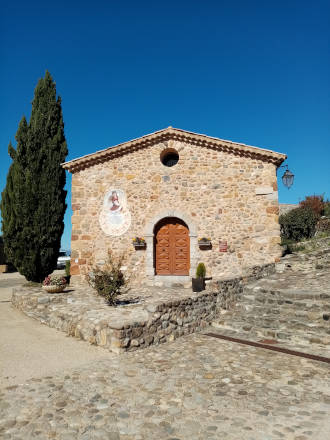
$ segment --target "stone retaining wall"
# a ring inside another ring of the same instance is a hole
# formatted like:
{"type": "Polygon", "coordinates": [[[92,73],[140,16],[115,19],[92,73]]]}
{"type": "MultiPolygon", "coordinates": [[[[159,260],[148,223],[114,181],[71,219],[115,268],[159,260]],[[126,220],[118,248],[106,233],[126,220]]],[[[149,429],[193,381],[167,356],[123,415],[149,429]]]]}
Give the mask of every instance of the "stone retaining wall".
{"type": "Polygon", "coordinates": [[[328,237],[320,238],[316,237],[310,240],[298,242],[296,246],[303,246],[305,251],[315,251],[326,250],[330,250],[330,236],[328,237]]]}
{"type": "Polygon", "coordinates": [[[242,284],[240,279],[233,279],[221,283],[221,292],[210,292],[204,293],[182,300],[174,300],[168,303],[154,304],[147,306],[148,318],[147,322],[136,323],[128,327],[125,325],[118,325],[116,329],[110,329],[111,349],[115,348],[115,351],[123,349],[130,350],[177,339],[178,337],[199,331],[208,326],[221,309],[226,308],[235,299],[233,298],[242,293],[242,284]]]}
{"type": "Polygon", "coordinates": [[[24,287],[13,289],[12,302],[13,306],[42,323],[78,338],[103,347],[117,353],[124,351],[133,350],[168,341],[172,341],[180,336],[199,331],[209,325],[221,309],[230,307],[231,303],[242,293],[242,278],[221,281],[217,285],[217,291],[209,290],[199,293],[194,293],[185,289],[169,289],[158,295],[153,294],[151,299],[146,299],[143,304],[134,304],[128,307],[123,306],[111,307],[105,304],[103,300],[89,291],[83,293],[83,288],[79,288],[58,294],[49,294],[36,287],[24,287]]]}
{"type": "Polygon", "coordinates": [[[231,308],[238,300],[243,291],[243,285],[249,281],[269,275],[275,271],[275,264],[255,267],[247,273],[245,277],[240,277],[211,281],[204,292],[194,293],[190,289],[178,288],[165,288],[147,287],[135,288],[128,294],[119,297],[131,304],[127,306],[110,307],[88,287],[82,286],[56,294],[45,293],[40,287],[22,287],[13,289],[12,300],[12,305],[27,315],[50,327],[55,328],[69,335],[103,347],[117,353],[131,351],[151,345],[174,340],[181,336],[202,330],[209,325],[222,310],[231,308]],[[134,303],[137,297],[139,301],[134,303]]]}

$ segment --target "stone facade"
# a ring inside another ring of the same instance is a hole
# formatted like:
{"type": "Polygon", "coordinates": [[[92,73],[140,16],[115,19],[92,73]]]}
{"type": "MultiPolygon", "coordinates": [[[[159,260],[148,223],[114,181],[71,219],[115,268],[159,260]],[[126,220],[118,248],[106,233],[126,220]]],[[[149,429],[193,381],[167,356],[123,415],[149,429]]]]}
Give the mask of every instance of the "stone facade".
{"type": "Polygon", "coordinates": [[[63,166],[72,172],[72,249],[71,272],[74,281],[83,281],[86,273],[95,265],[103,265],[106,261],[109,248],[115,255],[125,254],[126,259],[124,268],[130,276],[132,283],[161,284],[166,277],[155,276],[154,229],[158,221],[166,217],[174,217],[183,220],[189,229],[190,245],[190,276],[194,276],[197,264],[204,261],[207,269],[207,276],[217,279],[245,275],[252,266],[274,263],[280,255],[280,234],[278,220],[279,213],[276,170],[286,156],[282,154],[169,128],[125,144],[68,162],[63,166]],[[105,232],[100,221],[106,195],[114,188],[125,196],[126,230],[110,236],[105,232]],[[163,165],[160,158],[166,151],[176,151],[179,156],[178,164],[170,167],[163,165]],[[138,250],[131,245],[134,236],[145,237],[147,248],[138,250]],[[210,237],[212,246],[202,250],[198,244],[198,237],[210,237]],[[227,244],[226,252],[219,252],[219,242],[227,244]]]}

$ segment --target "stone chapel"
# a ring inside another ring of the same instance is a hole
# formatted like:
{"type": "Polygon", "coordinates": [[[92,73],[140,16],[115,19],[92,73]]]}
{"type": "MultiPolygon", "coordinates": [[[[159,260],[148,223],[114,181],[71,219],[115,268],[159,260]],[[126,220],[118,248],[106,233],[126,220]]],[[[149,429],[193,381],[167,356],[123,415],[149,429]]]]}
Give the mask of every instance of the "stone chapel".
{"type": "Polygon", "coordinates": [[[63,167],[72,173],[72,203],[71,274],[74,282],[84,282],[84,277],[91,267],[106,264],[108,249],[115,255],[125,254],[125,269],[133,283],[144,283],[148,285],[167,285],[178,282],[187,283],[194,277],[198,263],[203,261],[207,270],[207,276],[216,279],[248,275],[253,267],[274,263],[280,256],[280,230],[278,220],[279,211],[277,185],[277,169],[285,159],[287,155],[268,150],[170,127],[118,145],[64,163],[63,167]]]}

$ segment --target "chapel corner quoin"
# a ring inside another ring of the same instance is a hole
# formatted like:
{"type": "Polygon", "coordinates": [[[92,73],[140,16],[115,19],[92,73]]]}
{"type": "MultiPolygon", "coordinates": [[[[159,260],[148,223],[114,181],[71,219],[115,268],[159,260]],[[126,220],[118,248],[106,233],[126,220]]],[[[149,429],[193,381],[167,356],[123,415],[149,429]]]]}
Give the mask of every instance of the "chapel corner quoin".
{"type": "Polygon", "coordinates": [[[198,263],[202,262],[206,265],[208,278],[218,279],[245,275],[254,267],[274,263],[280,255],[280,230],[278,220],[279,212],[276,171],[287,156],[270,150],[224,140],[169,127],[149,135],[66,162],[62,166],[72,173],[72,203],[71,274],[74,282],[85,282],[85,276],[91,267],[105,265],[109,249],[115,256],[125,254],[124,268],[133,283],[146,283],[150,285],[170,281],[187,281],[194,277],[198,263]],[[199,245],[207,236],[207,246],[199,245]]]}

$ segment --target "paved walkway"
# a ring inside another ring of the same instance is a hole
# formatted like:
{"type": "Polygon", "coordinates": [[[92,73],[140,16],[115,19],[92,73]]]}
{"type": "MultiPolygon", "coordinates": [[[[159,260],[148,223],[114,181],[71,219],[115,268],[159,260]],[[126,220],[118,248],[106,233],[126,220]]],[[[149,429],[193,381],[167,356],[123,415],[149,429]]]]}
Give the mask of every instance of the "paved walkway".
{"type": "Polygon", "coordinates": [[[96,359],[103,359],[107,356],[102,349],[68,338],[62,333],[44,326],[28,317],[11,307],[11,292],[12,288],[26,282],[25,278],[16,273],[0,274],[0,385],[5,386],[23,382],[30,378],[56,373],[64,369],[77,367],[96,359]]]}
{"type": "Polygon", "coordinates": [[[164,345],[118,356],[110,353],[107,360],[94,362],[88,366],[32,380],[21,386],[6,387],[0,394],[0,435],[4,439],[59,439],[164,440],[244,439],[249,440],[291,439],[296,440],[323,440],[330,437],[330,370],[329,365],[264,350],[220,341],[198,333],[164,345]]]}
{"type": "MultiPolygon", "coordinates": [[[[224,341],[201,334],[185,336],[171,343],[149,347],[144,350],[116,355],[66,337],[52,329],[40,325],[10,308],[8,303],[0,303],[0,307],[4,307],[0,321],[7,320],[0,330],[0,337],[4,341],[11,335],[11,343],[7,348],[5,365],[16,352],[16,361],[11,363],[11,377],[0,387],[0,438],[14,440],[42,439],[79,440],[107,439],[112,440],[203,440],[207,439],[250,440],[323,440],[330,437],[330,364],[224,341]],[[31,353],[32,367],[29,359],[19,359],[25,352],[31,353]],[[51,338],[55,339],[56,353],[51,338]],[[45,368],[40,368],[40,363],[44,363],[45,368]],[[25,377],[24,368],[29,372],[25,377]]],[[[309,278],[309,272],[301,270],[301,277],[309,278]]]]}

